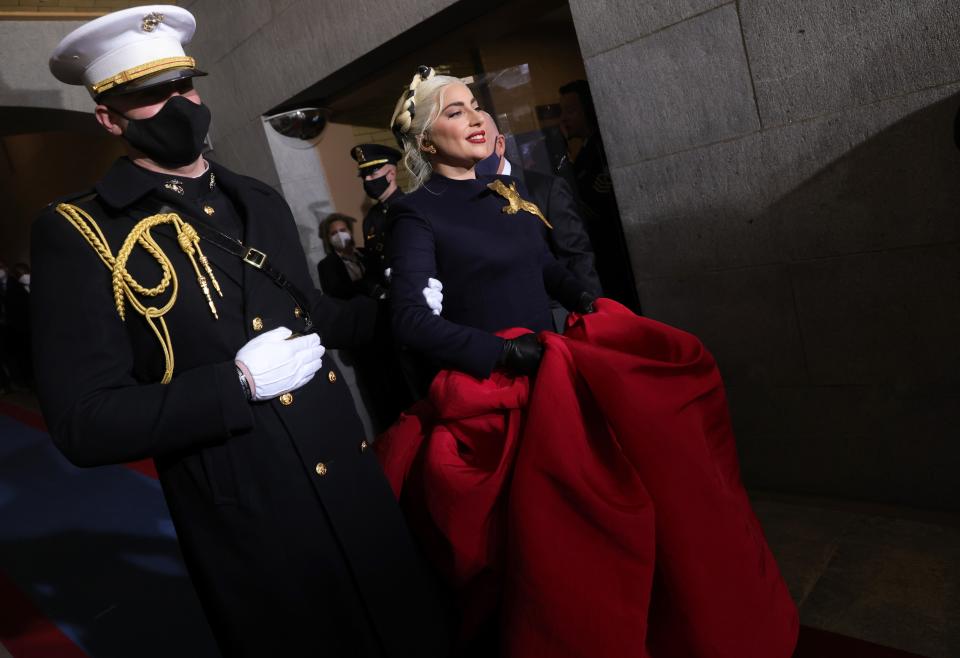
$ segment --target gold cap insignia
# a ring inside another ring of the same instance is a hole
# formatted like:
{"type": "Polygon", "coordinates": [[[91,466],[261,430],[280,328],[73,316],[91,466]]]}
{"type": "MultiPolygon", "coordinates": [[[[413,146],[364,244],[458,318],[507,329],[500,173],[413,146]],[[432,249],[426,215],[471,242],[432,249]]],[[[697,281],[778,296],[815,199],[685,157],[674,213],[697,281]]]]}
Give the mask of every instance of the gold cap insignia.
{"type": "Polygon", "coordinates": [[[364,155],[361,147],[358,146],[354,148],[353,153],[355,159],[358,163],[362,163],[364,160],[364,155]]]}
{"type": "Polygon", "coordinates": [[[158,25],[164,21],[164,14],[153,12],[143,17],[141,28],[143,32],[153,32],[158,26],[158,25]]]}

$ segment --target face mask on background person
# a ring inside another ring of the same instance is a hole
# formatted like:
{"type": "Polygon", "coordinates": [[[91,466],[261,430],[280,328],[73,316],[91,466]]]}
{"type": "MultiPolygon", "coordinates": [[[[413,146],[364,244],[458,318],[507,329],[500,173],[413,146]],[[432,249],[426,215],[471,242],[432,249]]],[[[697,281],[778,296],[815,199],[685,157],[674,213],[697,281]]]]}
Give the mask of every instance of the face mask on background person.
{"type": "Polygon", "coordinates": [[[209,129],[211,118],[210,110],[204,104],[197,104],[182,96],[172,96],[155,116],[144,119],[130,119],[123,136],[130,144],[161,165],[172,167],[180,167],[193,163],[201,154],[205,138],[209,129]]]}
{"type": "Polygon", "coordinates": [[[497,175],[500,164],[501,158],[495,151],[490,155],[476,163],[474,167],[475,173],[477,176],[488,175],[497,175]]]}
{"type": "Polygon", "coordinates": [[[20,284],[22,284],[29,293],[30,287],[30,273],[25,273],[20,276],[18,280],[20,284]]]}
{"type": "Polygon", "coordinates": [[[363,180],[363,187],[366,194],[371,198],[378,200],[382,194],[386,191],[390,184],[386,175],[370,180],[363,180]]]}
{"type": "Polygon", "coordinates": [[[340,230],[330,237],[331,244],[339,251],[345,250],[353,242],[352,236],[349,232],[340,230]]]}

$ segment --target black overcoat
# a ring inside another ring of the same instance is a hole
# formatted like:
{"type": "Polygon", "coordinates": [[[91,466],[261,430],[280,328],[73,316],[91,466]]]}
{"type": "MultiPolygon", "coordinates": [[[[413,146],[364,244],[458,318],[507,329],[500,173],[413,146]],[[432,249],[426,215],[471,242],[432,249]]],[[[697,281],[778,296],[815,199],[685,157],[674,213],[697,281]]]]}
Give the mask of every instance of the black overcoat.
{"type": "MultiPolygon", "coordinates": [[[[224,656],[445,656],[445,607],[429,569],[423,564],[376,459],[366,443],[350,394],[332,359],[288,401],[246,402],[233,366],[236,351],[251,338],[275,327],[303,328],[292,299],[265,276],[208,244],[204,247],[225,294],[216,300],[220,318],[215,321],[197,284],[192,267],[175,242],[169,225],[151,231],[172,262],[180,284],[176,304],[167,316],[176,366],[172,382],[162,385],[163,358],[158,341],[143,319],[129,308],[124,322],[115,309],[109,271],[79,232],[51,207],[36,220],[32,232],[34,350],[42,409],[54,442],[73,463],[86,467],[154,457],[186,563],[224,656]]],[[[370,338],[375,304],[362,298],[345,304],[314,291],[291,213],[279,194],[269,186],[211,163],[212,172],[244,224],[245,242],[263,251],[301,290],[310,291],[311,314],[327,347],[344,347],[370,338]]],[[[95,218],[115,254],[137,221],[160,210],[156,178],[121,158],[87,198],[75,202],[95,218]]],[[[141,247],[136,247],[127,269],[148,288],[160,281],[160,270],[141,247]]]]}

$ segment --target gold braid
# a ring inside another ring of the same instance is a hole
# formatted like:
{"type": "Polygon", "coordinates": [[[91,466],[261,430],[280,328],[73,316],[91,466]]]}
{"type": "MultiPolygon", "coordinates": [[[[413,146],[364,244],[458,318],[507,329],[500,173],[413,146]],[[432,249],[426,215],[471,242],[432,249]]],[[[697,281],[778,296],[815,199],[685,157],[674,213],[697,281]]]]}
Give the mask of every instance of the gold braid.
{"type": "Polygon", "coordinates": [[[396,105],[391,121],[391,128],[399,144],[403,149],[405,139],[411,128],[416,109],[415,102],[416,92],[421,83],[435,76],[435,70],[431,67],[421,65],[396,105]]]}
{"type": "Polygon", "coordinates": [[[194,255],[199,257],[219,293],[219,286],[199,246],[199,237],[195,229],[184,221],[175,213],[153,215],[138,222],[127,236],[118,253],[114,256],[101,229],[93,218],[79,207],[70,204],[60,203],[55,210],[68,220],[86,240],[111,272],[114,303],[121,319],[126,320],[125,300],[129,302],[135,311],[144,317],[160,343],[165,358],[165,370],[161,383],[166,384],[171,381],[174,368],[174,356],[171,338],[163,316],[175,305],[178,289],[178,280],[172,262],[149,232],[153,227],[163,224],[172,223],[177,232],[178,243],[191,262],[214,317],[218,317],[205,278],[201,273],[194,255]],[[149,289],[136,281],[125,268],[134,247],[139,244],[155,259],[163,272],[159,284],[149,289]],[[170,299],[161,306],[148,306],[136,296],[152,298],[162,295],[170,287],[170,299]]]}

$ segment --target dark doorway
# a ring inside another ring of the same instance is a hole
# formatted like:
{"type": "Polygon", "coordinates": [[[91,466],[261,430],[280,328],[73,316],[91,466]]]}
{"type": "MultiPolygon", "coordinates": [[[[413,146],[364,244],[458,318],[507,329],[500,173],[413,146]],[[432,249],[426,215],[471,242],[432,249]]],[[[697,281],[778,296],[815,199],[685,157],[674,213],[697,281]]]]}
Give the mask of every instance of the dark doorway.
{"type": "MultiPolygon", "coordinates": [[[[639,300],[600,133],[592,131],[572,133],[564,116],[572,102],[580,102],[588,119],[595,116],[583,95],[571,95],[566,85],[587,79],[568,2],[555,0],[524,0],[510,3],[489,3],[479,15],[475,5],[461,2],[384,45],[273,109],[271,113],[307,106],[325,107],[330,111],[329,137],[318,145],[337,212],[362,217],[368,207],[355,178],[355,167],[345,143],[377,143],[396,146],[388,125],[397,98],[419,64],[433,65],[437,72],[462,78],[472,89],[483,107],[489,111],[507,138],[507,158],[511,161],[515,176],[522,179],[524,170],[565,177],[574,191],[596,258],[596,266],[605,294],[639,311],[639,300]]],[[[406,183],[401,173],[401,188],[406,183]]]]}

